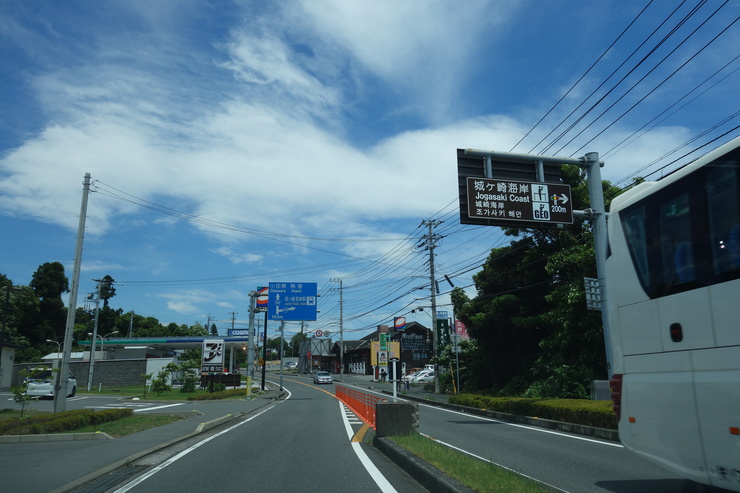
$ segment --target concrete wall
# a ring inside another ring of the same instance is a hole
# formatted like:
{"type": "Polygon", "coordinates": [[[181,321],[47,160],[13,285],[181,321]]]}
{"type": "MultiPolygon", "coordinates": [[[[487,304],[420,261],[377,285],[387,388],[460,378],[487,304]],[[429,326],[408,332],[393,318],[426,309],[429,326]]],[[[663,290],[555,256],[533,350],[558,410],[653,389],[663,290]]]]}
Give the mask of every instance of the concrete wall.
{"type": "MultiPolygon", "coordinates": [[[[148,367],[149,359],[130,359],[128,360],[108,360],[96,361],[94,366],[93,387],[98,388],[99,384],[106,388],[112,387],[143,386],[145,382],[144,374],[153,372],[148,367]]],[[[78,389],[86,389],[89,375],[89,362],[70,362],[70,370],[76,378],[78,389]]],[[[25,363],[13,365],[12,386],[20,385],[21,380],[17,372],[23,369],[28,369],[40,366],[51,366],[50,364],[38,363],[25,363]]],[[[166,364],[170,362],[172,358],[163,358],[166,364]]]]}

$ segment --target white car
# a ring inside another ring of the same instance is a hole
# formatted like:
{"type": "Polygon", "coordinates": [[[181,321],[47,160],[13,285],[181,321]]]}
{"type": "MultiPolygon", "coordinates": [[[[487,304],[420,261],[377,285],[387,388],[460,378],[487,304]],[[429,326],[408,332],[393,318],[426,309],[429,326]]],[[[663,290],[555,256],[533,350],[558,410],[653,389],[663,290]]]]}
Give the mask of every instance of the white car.
{"type": "Polygon", "coordinates": [[[434,380],[434,372],[429,370],[424,370],[419,372],[410,379],[410,383],[421,383],[430,382],[434,380]]]}
{"type": "MultiPolygon", "coordinates": [[[[26,391],[26,395],[34,397],[45,398],[54,398],[54,386],[56,373],[47,368],[36,368],[31,371],[36,374],[32,377],[27,377],[25,381],[27,385],[26,391]]],[[[77,382],[75,376],[69,371],[67,392],[69,397],[75,396],[77,388],[77,382]]]]}
{"type": "Polygon", "coordinates": [[[435,377],[435,373],[431,371],[419,377],[415,380],[416,383],[420,383],[433,382],[435,377]]]}
{"type": "Polygon", "coordinates": [[[313,378],[314,383],[319,384],[320,384],[324,383],[329,384],[333,383],[333,379],[332,377],[328,372],[324,371],[319,371],[317,372],[316,372],[313,378]]]}

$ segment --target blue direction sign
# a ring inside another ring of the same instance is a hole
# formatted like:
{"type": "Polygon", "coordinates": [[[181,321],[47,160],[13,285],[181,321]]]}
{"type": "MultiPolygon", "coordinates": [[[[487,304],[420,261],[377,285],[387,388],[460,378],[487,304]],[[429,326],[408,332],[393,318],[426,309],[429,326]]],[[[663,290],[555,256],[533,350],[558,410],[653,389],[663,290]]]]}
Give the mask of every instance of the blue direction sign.
{"type": "Polygon", "coordinates": [[[298,321],[315,321],[317,318],[317,283],[304,283],[288,282],[282,283],[274,282],[270,282],[268,293],[268,320],[275,320],[298,321]]]}

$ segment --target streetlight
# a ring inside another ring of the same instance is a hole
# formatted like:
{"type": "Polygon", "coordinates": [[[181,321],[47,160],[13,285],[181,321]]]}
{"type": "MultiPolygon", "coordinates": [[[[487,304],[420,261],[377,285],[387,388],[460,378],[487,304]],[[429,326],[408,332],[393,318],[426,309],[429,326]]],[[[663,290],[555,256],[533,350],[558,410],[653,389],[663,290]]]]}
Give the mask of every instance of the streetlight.
{"type": "MultiPolygon", "coordinates": [[[[88,391],[91,391],[92,387],[94,372],[95,354],[96,352],[97,338],[100,338],[101,342],[101,352],[103,349],[104,339],[110,336],[119,332],[117,330],[103,336],[96,333],[92,342],[92,356],[90,360],[89,373],[87,388],[88,391]]],[[[93,333],[88,333],[88,336],[93,336],[93,333]]]]}
{"type": "Polygon", "coordinates": [[[59,342],[55,340],[50,339],[46,339],[46,342],[53,343],[57,344],[58,348],[58,350],[57,354],[60,354],[61,352],[61,348],[63,344],[64,343],[59,342]]]}

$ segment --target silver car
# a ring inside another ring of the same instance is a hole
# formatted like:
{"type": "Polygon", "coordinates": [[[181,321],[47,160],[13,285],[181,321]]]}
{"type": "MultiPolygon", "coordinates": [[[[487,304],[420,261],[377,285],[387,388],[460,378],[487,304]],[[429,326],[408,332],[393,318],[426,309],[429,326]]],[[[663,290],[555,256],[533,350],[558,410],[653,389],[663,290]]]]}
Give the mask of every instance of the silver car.
{"type": "Polygon", "coordinates": [[[314,374],[313,380],[315,384],[320,384],[324,383],[329,384],[333,383],[333,379],[332,377],[328,372],[324,371],[319,371],[314,374]]]}
{"type": "MultiPolygon", "coordinates": [[[[54,398],[54,388],[56,373],[47,368],[33,369],[33,377],[27,377],[25,381],[27,385],[26,391],[26,395],[34,397],[45,398],[54,398]]],[[[77,382],[75,376],[69,371],[67,391],[69,397],[75,396],[77,388],[77,382]]]]}

